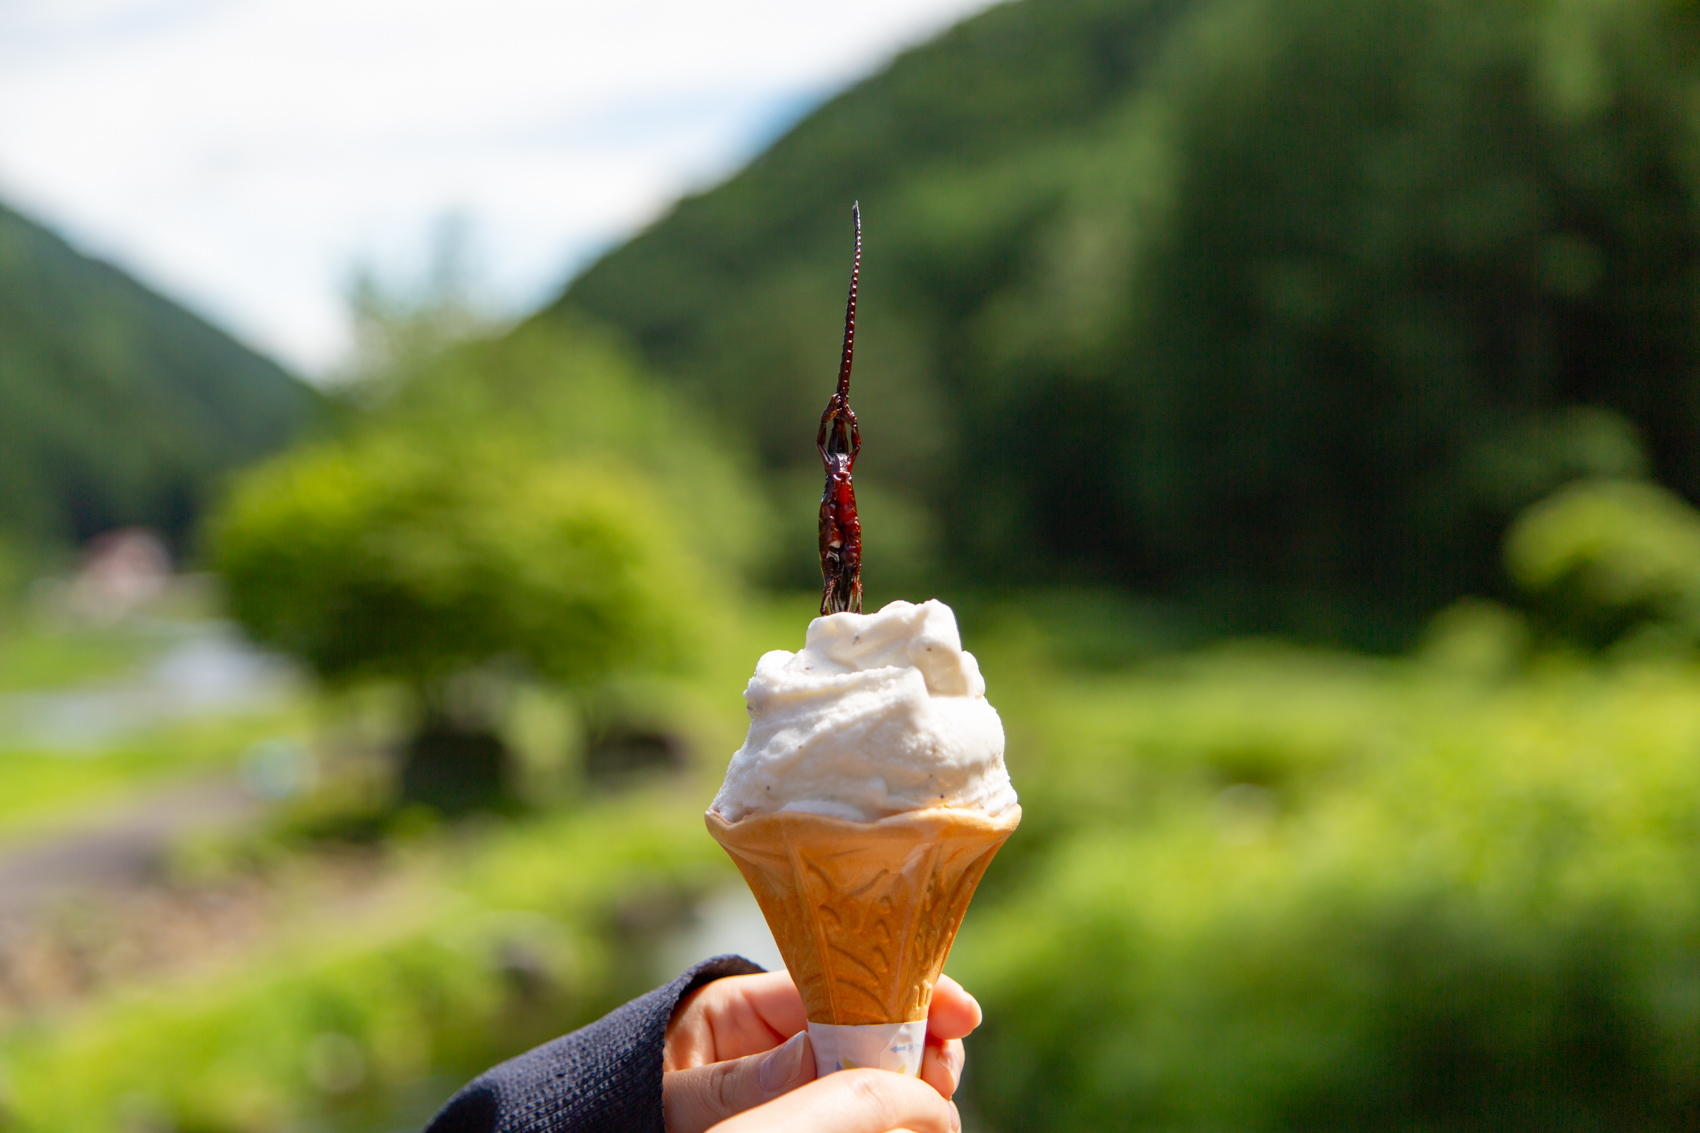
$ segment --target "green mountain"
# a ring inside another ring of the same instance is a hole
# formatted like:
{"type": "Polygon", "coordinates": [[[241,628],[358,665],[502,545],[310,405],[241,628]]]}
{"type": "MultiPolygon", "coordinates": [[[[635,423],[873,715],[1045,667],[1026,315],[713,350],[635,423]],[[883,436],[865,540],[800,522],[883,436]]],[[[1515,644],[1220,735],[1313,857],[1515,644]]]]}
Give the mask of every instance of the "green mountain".
{"type": "Polygon", "coordinates": [[[932,524],[951,576],[967,583],[1094,580],[1211,602],[1249,621],[1391,640],[1452,596],[1500,587],[1499,540],[1511,515],[1570,477],[1647,472],[1700,499],[1700,321],[1692,268],[1700,242],[1696,11],[1660,0],[1599,4],[1536,0],[1021,0],[974,17],[817,110],[729,182],[693,198],[580,276],[543,319],[580,310],[625,330],[652,362],[753,439],[777,483],[801,501],[816,420],[831,388],[849,257],[849,202],[861,199],[867,234],[853,401],[862,417],[865,478],[932,524]]]}
{"type": "Polygon", "coordinates": [[[106,263],[82,255],[48,230],[0,205],[0,535],[31,543],[65,543],[120,525],[147,524],[180,541],[189,531],[220,474],[282,445],[317,413],[319,398],[312,390],[270,361],[106,263]]]}

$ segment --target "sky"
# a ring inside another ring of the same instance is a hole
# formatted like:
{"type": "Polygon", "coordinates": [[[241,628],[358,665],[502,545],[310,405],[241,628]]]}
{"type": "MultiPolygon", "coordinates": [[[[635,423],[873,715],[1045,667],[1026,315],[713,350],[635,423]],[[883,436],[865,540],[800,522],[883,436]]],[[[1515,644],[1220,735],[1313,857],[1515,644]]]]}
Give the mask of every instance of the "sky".
{"type": "Polygon", "coordinates": [[[855,6],[794,0],[603,0],[33,0],[0,0],[0,199],[311,378],[334,374],[351,347],[346,297],[357,269],[399,285],[424,276],[436,232],[460,230],[474,290],[495,313],[519,313],[552,297],[579,268],[662,214],[674,199],[724,178],[815,105],[991,0],[863,0],[855,6]]]}

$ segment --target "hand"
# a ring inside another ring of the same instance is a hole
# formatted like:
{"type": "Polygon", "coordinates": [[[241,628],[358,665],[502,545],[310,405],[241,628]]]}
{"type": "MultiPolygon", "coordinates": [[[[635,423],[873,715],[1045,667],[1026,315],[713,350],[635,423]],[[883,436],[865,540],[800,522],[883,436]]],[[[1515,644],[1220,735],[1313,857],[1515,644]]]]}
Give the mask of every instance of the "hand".
{"type": "Polygon", "coordinates": [[[924,1083],[887,1070],[859,1069],[833,1073],[714,1125],[709,1133],[836,1133],[960,1133],[961,1123],[956,1107],[924,1083]]]}
{"type": "Polygon", "coordinates": [[[715,1133],[760,1133],[805,1127],[828,1133],[885,1133],[899,1127],[919,1133],[945,1133],[960,1126],[950,1104],[965,1062],[961,1040],[979,1024],[982,1013],[973,998],[948,976],[941,977],[930,1005],[927,1041],[920,1078],[932,1090],[916,1089],[916,1081],[885,1071],[840,1072],[817,1083],[802,1002],[787,972],[715,980],[684,999],[669,1026],[664,1054],[663,1103],[668,1133],[698,1133],[743,1113],[715,1133]]]}

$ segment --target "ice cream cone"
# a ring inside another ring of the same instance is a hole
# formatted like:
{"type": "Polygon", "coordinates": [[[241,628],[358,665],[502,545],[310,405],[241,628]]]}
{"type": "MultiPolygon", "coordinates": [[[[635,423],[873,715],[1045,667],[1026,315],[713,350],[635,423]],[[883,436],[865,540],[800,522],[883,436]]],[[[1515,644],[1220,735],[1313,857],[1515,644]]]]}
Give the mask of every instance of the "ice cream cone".
{"type": "Polygon", "coordinates": [[[897,814],[874,822],[857,822],[792,811],[760,812],[729,823],[712,810],[705,815],[709,831],[734,860],[760,904],[813,1023],[862,1026],[925,1020],[933,990],[971,897],[993,855],[1020,822],[1019,806],[993,818],[972,810],[940,807],[897,814]]]}

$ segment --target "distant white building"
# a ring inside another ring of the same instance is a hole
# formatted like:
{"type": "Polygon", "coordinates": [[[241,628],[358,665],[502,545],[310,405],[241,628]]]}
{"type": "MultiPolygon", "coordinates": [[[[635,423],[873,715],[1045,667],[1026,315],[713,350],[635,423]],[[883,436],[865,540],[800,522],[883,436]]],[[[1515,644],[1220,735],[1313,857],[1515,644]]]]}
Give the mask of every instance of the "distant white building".
{"type": "Polygon", "coordinates": [[[113,620],[124,616],[161,593],[172,579],[172,562],[164,541],[154,531],[144,528],[126,528],[106,532],[92,540],[85,546],[83,561],[69,587],[67,602],[72,611],[81,616],[98,620],[113,620]]]}

